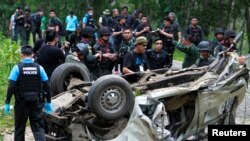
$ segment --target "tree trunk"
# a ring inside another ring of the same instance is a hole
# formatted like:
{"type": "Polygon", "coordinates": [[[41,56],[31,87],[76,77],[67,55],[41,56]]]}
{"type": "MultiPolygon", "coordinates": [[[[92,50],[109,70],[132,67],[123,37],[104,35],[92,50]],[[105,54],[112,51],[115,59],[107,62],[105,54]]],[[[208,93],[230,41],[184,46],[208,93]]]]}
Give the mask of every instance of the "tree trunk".
{"type": "Polygon", "coordinates": [[[218,13],[219,14],[216,19],[218,20],[216,21],[218,21],[216,25],[217,27],[221,27],[225,25],[225,11],[224,13],[225,7],[225,1],[223,0],[218,0],[217,14],[218,13]]]}
{"type": "Polygon", "coordinates": [[[241,26],[241,27],[240,31],[244,31],[243,32],[241,39],[240,38],[241,42],[240,40],[239,53],[241,56],[242,52],[242,48],[244,40],[245,26],[245,24],[246,20],[244,20],[241,26]]]}
{"type": "Polygon", "coordinates": [[[247,2],[245,5],[245,13],[246,27],[246,33],[247,31],[246,35],[247,33],[248,43],[248,49],[249,47],[248,53],[250,53],[250,47],[249,49],[250,45],[250,24],[249,9],[249,5],[247,2]]]}
{"type": "Polygon", "coordinates": [[[229,0],[228,3],[227,10],[229,11],[227,13],[225,23],[227,29],[228,27],[228,26],[230,23],[231,11],[232,11],[231,7],[232,9],[233,0],[229,0]]]}

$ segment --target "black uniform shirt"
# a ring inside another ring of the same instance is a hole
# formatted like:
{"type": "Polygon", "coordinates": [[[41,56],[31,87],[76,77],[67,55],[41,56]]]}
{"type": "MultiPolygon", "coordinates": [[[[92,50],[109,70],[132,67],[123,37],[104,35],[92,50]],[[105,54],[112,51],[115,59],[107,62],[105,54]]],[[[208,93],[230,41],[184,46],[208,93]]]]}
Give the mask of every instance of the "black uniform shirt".
{"type": "MultiPolygon", "coordinates": [[[[164,50],[168,50],[168,48],[173,46],[172,40],[174,40],[172,38],[168,37],[167,37],[164,35],[160,35],[160,36],[163,41],[163,48],[164,50]]],[[[174,32],[174,28],[173,30],[172,26],[168,27],[164,26],[166,27],[163,27],[164,32],[168,33],[169,34],[173,34],[174,32]]]]}
{"type": "Polygon", "coordinates": [[[125,56],[123,64],[123,67],[126,67],[132,71],[137,72],[141,71],[145,71],[145,70],[149,69],[149,64],[148,59],[146,55],[147,54],[139,54],[133,51],[129,51],[131,52],[128,52],[125,56]],[[143,68],[143,70],[140,70],[140,68],[143,68]]]}
{"type": "Polygon", "coordinates": [[[167,54],[164,50],[162,50],[159,52],[156,51],[156,50],[150,49],[152,50],[147,50],[146,52],[147,58],[148,56],[150,70],[159,69],[166,67],[169,67],[170,60],[167,54]]]}
{"type": "Polygon", "coordinates": [[[45,71],[49,77],[50,77],[55,68],[61,64],[65,61],[65,57],[62,51],[58,48],[54,46],[49,45],[45,45],[41,47],[38,54],[37,60],[38,64],[39,64],[44,67],[45,71]]]}

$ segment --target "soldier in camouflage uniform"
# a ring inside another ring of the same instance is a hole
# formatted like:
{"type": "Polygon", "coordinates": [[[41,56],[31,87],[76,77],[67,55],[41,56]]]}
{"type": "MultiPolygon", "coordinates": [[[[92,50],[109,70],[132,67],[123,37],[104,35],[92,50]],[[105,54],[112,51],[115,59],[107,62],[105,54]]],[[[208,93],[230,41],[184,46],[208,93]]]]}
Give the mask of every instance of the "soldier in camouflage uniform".
{"type": "Polygon", "coordinates": [[[191,21],[191,24],[188,26],[187,27],[184,32],[184,34],[192,35],[193,39],[193,43],[197,46],[203,39],[204,33],[203,35],[203,31],[200,25],[198,25],[198,18],[194,17],[193,17],[191,21]]]}
{"type": "Polygon", "coordinates": [[[173,56],[175,49],[173,44],[174,34],[174,30],[172,26],[171,27],[172,22],[170,18],[168,16],[164,18],[164,26],[163,28],[159,30],[160,36],[161,40],[162,38],[163,44],[163,48],[161,48],[167,52],[170,59],[170,63],[169,67],[173,66],[172,65],[173,60],[173,56]]]}
{"type": "Polygon", "coordinates": [[[123,39],[120,45],[120,48],[118,52],[119,59],[118,63],[120,64],[120,70],[122,70],[123,66],[124,57],[128,51],[132,51],[134,49],[135,43],[135,38],[133,37],[132,30],[129,28],[125,28],[123,31],[123,39]]]}
{"type": "Polygon", "coordinates": [[[95,76],[100,77],[105,75],[112,74],[112,71],[114,67],[115,63],[117,60],[117,55],[114,49],[111,45],[109,41],[109,39],[112,33],[111,32],[110,28],[106,27],[102,27],[101,29],[100,27],[99,33],[100,37],[97,42],[94,46],[93,48],[93,52],[94,54],[99,53],[103,54],[102,55],[101,59],[99,60],[98,64],[99,65],[95,68],[99,70],[95,70],[95,76]]]}

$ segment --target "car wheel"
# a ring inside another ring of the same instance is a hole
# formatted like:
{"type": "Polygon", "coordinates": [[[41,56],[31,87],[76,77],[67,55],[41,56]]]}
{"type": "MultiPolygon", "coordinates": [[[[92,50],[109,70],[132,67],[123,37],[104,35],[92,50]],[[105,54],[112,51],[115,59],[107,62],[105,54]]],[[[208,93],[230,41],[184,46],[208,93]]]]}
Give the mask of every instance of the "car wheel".
{"type": "Polygon", "coordinates": [[[118,76],[112,75],[106,75],[96,80],[90,88],[90,90],[88,94],[88,105],[97,116],[106,120],[116,120],[120,118],[129,113],[129,111],[133,108],[134,102],[134,97],[133,92],[128,82],[124,79],[118,76]]]}
{"type": "Polygon", "coordinates": [[[80,64],[70,63],[64,63],[57,67],[53,72],[51,76],[50,83],[52,94],[52,96],[54,96],[67,90],[67,85],[68,87],[71,77],[80,79],[84,81],[90,81],[90,77],[86,70],[79,65],[80,64]]]}

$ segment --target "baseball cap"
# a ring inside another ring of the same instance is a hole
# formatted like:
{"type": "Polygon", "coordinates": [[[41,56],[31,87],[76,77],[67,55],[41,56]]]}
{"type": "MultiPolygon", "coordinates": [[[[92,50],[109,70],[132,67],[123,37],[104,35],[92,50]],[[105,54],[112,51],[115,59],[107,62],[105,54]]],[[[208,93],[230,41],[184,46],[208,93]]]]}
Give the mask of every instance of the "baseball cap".
{"type": "Polygon", "coordinates": [[[110,15],[110,11],[111,10],[107,9],[103,11],[103,14],[108,15],[110,15]]]}
{"type": "Polygon", "coordinates": [[[137,37],[135,42],[136,46],[138,44],[147,44],[147,42],[148,42],[146,37],[142,36],[138,37],[137,37]]]}

